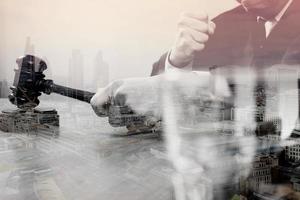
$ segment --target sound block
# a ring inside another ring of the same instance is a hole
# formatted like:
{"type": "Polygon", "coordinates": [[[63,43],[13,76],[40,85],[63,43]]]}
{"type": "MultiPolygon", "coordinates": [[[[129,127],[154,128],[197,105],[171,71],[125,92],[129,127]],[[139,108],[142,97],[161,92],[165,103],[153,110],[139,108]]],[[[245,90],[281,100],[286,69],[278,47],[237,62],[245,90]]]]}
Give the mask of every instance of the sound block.
{"type": "Polygon", "coordinates": [[[52,135],[58,135],[59,120],[59,116],[56,110],[52,108],[34,108],[36,109],[25,110],[19,109],[15,109],[3,110],[0,114],[0,130],[4,132],[21,133],[44,133],[52,135]]]}

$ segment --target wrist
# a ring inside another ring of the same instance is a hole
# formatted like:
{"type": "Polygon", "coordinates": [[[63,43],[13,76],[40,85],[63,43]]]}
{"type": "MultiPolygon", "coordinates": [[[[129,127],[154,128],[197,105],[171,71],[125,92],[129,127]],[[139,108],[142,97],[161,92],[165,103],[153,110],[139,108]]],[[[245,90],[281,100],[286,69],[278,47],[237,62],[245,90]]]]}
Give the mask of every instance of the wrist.
{"type": "Polygon", "coordinates": [[[173,55],[175,54],[171,52],[173,51],[170,51],[169,56],[167,58],[169,63],[173,66],[179,68],[183,68],[187,66],[192,62],[192,58],[187,58],[183,56],[173,55]]]}

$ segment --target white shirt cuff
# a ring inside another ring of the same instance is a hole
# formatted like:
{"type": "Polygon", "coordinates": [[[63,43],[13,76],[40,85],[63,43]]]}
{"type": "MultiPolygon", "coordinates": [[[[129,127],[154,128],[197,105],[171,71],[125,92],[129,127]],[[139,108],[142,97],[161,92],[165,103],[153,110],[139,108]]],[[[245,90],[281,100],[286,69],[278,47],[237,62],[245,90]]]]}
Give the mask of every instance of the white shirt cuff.
{"type": "Polygon", "coordinates": [[[170,58],[169,60],[170,54],[171,51],[169,51],[169,52],[166,59],[165,64],[165,72],[171,71],[173,70],[177,70],[182,71],[180,70],[188,71],[192,71],[193,62],[191,62],[187,65],[184,67],[180,68],[176,67],[170,63],[170,58]]]}
{"type": "Polygon", "coordinates": [[[169,50],[169,52],[166,59],[165,64],[165,70],[166,74],[168,72],[174,71],[172,72],[177,71],[177,72],[184,71],[191,71],[199,75],[203,75],[203,73],[207,73],[208,72],[198,71],[192,71],[193,61],[189,63],[189,64],[182,68],[175,67],[175,66],[170,63],[170,59],[169,58],[171,50],[170,52],[169,50]]]}

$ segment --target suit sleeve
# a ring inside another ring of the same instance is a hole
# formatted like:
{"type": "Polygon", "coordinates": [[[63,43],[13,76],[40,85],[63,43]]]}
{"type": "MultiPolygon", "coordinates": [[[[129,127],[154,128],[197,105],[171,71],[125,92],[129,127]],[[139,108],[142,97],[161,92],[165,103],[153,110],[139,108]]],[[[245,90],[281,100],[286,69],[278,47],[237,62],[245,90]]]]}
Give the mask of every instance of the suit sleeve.
{"type": "Polygon", "coordinates": [[[161,74],[165,72],[165,64],[167,57],[168,53],[166,53],[162,55],[158,61],[153,64],[152,69],[151,76],[153,76],[161,74]]]}
{"type": "Polygon", "coordinates": [[[282,60],[282,64],[289,65],[298,66],[299,69],[300,61],[300,35],[299,37],[295,39],[292,43],[292,44],[287,50],[282,60]]]}

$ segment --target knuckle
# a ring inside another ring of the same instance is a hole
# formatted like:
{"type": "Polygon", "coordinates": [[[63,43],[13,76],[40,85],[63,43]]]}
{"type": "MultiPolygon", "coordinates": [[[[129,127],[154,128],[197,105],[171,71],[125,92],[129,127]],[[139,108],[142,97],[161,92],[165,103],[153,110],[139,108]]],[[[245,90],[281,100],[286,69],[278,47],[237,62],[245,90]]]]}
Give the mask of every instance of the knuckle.
{"type": "Polygon", "coordinates": [[[205,44],[200,44],[198,50],[199,51],[203,50],[205,48],[205,44]]]}
{"type": "Polygon", "coordinates": [[[178,20],[177,25],[179,27],[183,27],[187,26],[188,22],[186,17],[182,17],[178,20]]]}
{"type": "Polygon", "coordinates": [[[178,32],[179,37],[183,37],[184,35],[184,30],[183,29],[179,29],[178,32]]]}
{"type": "Polygon", "coordinates": [[[190,46],[190,41],[186,38],[185,38],[181,40],[181,46],[186,46],[184,47],[189,46],[190,46]]]}
{"type": "Polygon", "coordinates": [[[177,26],[178,28],[182,26],[183,24],[183,19],[181,17],[177,22],[177,26]]]}
{"type": "Polygon", "coordinates": [[[207,34],[203,34],[202,36],[202,40],[203,42],[207,42],[209,40],[209,36],[207,34]]]}
{"type": "Polygon", "coordinates": [[[203,50],[205,48],[205,44],[200,44],[198,48],[198,50],[203,50]]]}
{"type": "Polygon", "coordinates": [[[209,25],[205,22],[200,22],[199,25],[199,30],[200,28],[201,32],[206,33],[208,31],[209,27],[209,25]]]}
{"type": "Polygon", "coordinates": [[[185,29],[181,28],[180,30],[179,28],[179,37],[186,37],[188,35],[188,31],[185,29]]]}
{"type": "Polygon", "coordinates": [[[187,17],[186,16],[182,14],[179,18],[177,22],[177,25],[180,26],[184,25],[186,23],[186,19],[187,17]]]}

